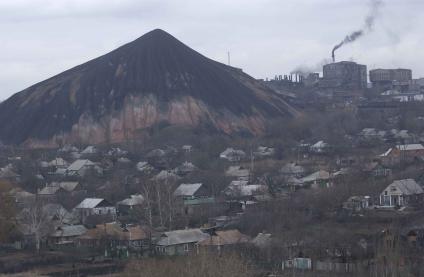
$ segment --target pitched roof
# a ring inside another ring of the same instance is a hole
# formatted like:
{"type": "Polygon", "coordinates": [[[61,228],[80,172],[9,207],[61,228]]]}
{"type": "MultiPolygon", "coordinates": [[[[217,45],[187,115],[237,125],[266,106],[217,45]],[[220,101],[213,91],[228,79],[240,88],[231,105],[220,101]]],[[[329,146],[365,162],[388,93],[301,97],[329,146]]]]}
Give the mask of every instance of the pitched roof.
{"type": "Polygon", "coordinates": [[[150,237],[150,230],[143,228],[139,225],[126,226],[122,226],[117,222],[111,222],[113,223],[99,224],[95,228],[87,230],[87,232],[80,236],[79,239],[84,240],[96,240],[100,239],[105,236],[110,236],[116,239],[130,241],[141,240],[146,239],[150,237]]]}
{"type": "Polygon", "coordinates": [[[284,174],[301,174],[305,172],[305,170],[302,166],[295,163],[288,163],[282,167],[281,172],[284,174]]]}
{"type": "Polygon", "coordinates": [[[66,226],[61,226],[56,229],[51,235],[50,233],[50,237],[74,237],[79,236],[85,233],[88,230],[82,225],[72,225],[68,226],[64,225],[66,226]]]}
{"type": "Polygon", "coordinates": [[[58,157],[54,159],[49,162],[48,163],[49,166],[56,166],[60,167],[67,166],[68,164],[63,158],[59,157],[58,157]]]}
{"type": "Polygon", "coordinates": [[[322,141],[320,141],[317,142],[310,147],[314,148],[323,148],[328,146],[328,144],[321,140],[322,141]]]}
{"type": "Polygon", "coordinates": [[[38,195],[53,195],[57,193],[61,188],[58,186],[47,186],[45,187],[38,192],[38,195]]]}
{"type": "Polygon", "coordinates": [[[249,169],[241,167],[242,166],[230,166],[225,173],[226,176],[241,177],[245,177],[249,176],[249,169]]]}
{"type": "Polygon", "coordinates": [[[396,180],[386,188],[386,190],[394,187],[395,188],[399,190],[402,194],[407,195],[420,194],[424,193],[423,189],[420,185],[416,183],[414,179],[404,179],[402,180],[396,180]]]}
{"type": "Polygon", "coordinates": [[[406,144],[404,145],[396,145],[396,147],[398,150],[405,151],[423,150],[424,150],[424,146],[420,144],[406,144]]]}
{"type": "Polygon", "coordinates": [[[97,149],[93,146],[88,146],[80,153],[83,154],[93,154],[97,152],[97,149]]]}
{"type": "Polygon", "coordinates": [[[193,184],[180,184],[174,192],[174,196],[192,196],[201,188],[202,184],[203,183],[197,183],[193,184]]]}
{"type": "Polygon", "coordinates": [[[228,187],[224,191],[226,195],[231,196],[252,196],[256,194],[262,194],[267,192],[267,186],[254,184],[248,185],[247,181],[236,180],[238,181],[232,181],[228,187]]]}
{"type": "Polygon", "coordinates": [[[152,179],[156,181],[173,180],[177,180],[181,178],[178,176],[170,170],[163,170],[160,172],[155,176],[152,179]]]}
{"type": "Polygon", "coordinates": [[[271,244],[272,241],[271,234],[267,233],[258,233],[258,235],[251,241],[255,246],[260,247],[266,247],[271,244]]]}
{"type": "Polygon", "coordinates": [[[331,177],[330,176],[329,172],[323,170],[319,170],[319,171],[313,173],[303,178],[301,178],[301,181],[306,182],[311,182],[319,180],[327,180],[331,177]]]}
{"type": "Polygon", "coordinates": [[[59,185],[60,187],[69,192],[73,191],[78,187],[79,183],[80,182],[60,182],[59,185]]]}
{"type": "Polygon", "coordinates": [[[199,229],[187,229],[183,230],[177,230],[166,232],[162,235],[161,239],[156,243],[156,245],[163,246],[175,245],[189,243],[196,243],[205,239],[209,238],[209,235],[203,232],[199,229]]]}
{"type": "Polygon", "coordinates": [[[223,158],[229,156],[239,155],[240,156],[244,156],[247,154],[242,150],[240,150],[231,148],[227,148],[226,150],[221,153],[220,152],[220,157],[223,158]]]}
{"type": "Polygon", "coordinates": [[[95,164],[89,160],[87,159],[80,159],[75,161],[66,169],[69,171],[78,171],[84,167],[85,166],[94,166],[95,164]]]}
{"type": "Polygon", "coordinates": [[[216,231],[215,234],[206,239],[199,242],[199,245],[217,245],[215,246],[222,245],[229,245],[249,242],[251,239],[250,237],[241,233],[236,229],[232,229],[234,230],[230,230],[216,231]]]}
{"type": "Polygon", "coordinates": [[[104,201],[108,202],[104,199],[100,198],[87,198],[83,200],[79,205],[74,208],[79,209],[88,209],[95,208],[101,203],[104,201]]]}

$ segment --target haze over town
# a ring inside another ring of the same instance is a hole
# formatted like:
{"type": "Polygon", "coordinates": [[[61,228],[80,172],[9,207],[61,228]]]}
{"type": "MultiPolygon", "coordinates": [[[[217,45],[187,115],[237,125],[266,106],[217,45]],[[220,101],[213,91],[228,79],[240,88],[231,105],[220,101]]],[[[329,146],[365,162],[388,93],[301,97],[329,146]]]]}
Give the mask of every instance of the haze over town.
{"type": "Polygon", "coordinates": [[[68,276],[183,277],[424,277],[424,70],[422,1],[366,0],[163,1],[109,0],[11,0],[0,2],[0,54],[0,179],[0,275],[15,277],[68,276]]]}

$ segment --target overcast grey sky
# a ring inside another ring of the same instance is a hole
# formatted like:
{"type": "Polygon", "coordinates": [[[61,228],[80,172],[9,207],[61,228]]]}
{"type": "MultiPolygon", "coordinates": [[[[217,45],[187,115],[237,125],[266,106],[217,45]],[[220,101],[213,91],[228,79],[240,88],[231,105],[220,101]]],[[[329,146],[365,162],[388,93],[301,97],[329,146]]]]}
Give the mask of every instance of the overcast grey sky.
{"type": "MultiPolygon", "coordinates": [[[[0,69],[0,99],[4,99],[29,86],[79,64],[103,54],[156,28],[164,29],[194,49],[211,58],[226,63],[227,51],[231,52],[232,65],[240,68],[257,78],[271,77],[277,74],[285,74],[299,66],[313,66],[330,56],[332,47],[343,39],[345,35],[361,26],[369,8],[369,0],[140,0],[0,0],[0,69]]],[[[335,57],[339,60],[352,60],[369,65],[369,69],[380,67],[412,67],[414,77],[424,77],[424,54],[421,50],[424,44],[424,0],[385,0],[372,33],[367,34],[359,40],[338,50],[335,57]]]]}

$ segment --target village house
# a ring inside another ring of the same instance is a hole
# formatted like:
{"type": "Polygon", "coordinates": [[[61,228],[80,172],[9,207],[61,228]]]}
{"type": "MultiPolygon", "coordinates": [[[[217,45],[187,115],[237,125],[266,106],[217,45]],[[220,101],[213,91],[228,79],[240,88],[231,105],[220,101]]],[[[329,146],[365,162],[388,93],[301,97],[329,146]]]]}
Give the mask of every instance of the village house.
{"type": "Polygon", "coordinates": [[[380,195],[380,205],[386,207],[403,207],[411,205],[415,203],[420,203],[423,199],[424,192],[423,188],[412,179],[405,179],[401,180],[396,180],[387,187],[380,195]]]}
{"type": "Polygon", "coordinates": [[[63,226],[58,226],[53,232],[49,234],[47,241],[48,246],[50,247],[57,248],[61,248],[72,247],[76,246],[76,242],[77,238],[86,232],[88,230],[82,225],[61,225],[63,226]]]}
{"type": "Polygon", "coordinates": [[[250,243],[256,247],[263,249],[267,248],[273,244],[273,239],[271,234],[269,233],[264,233],[260,232],[262,233],[258,233],[256,237],[251,240],[250,243]]]}
{"type": "Polygon", "coordinates": [[[370,202],[371,199],[370,196],[350,196],[348,200],[343,203],[343,207],[346,211],[347,210],[354,212],[359,212],[370,207],[371,203],[370,202]]]}
{"type": "Polygon", "coordinates": [[[109,215],[113,217],[117,216],[116,215],[116,208],[110,203],[106,200],[101,198],[85,198],[81,203],[77,205],[74,209],[80,218],[83,223],[87,217],[94,215],[109,215]]]}
{"type": "Polygon", "coordinates": [[[177,211],[177,215],[187,217],[200,219],[214,215],[220,212],[224,212],[227,206],[223,203],[216,202],[216,198],[210,195],[208,189],[204,185],[200,183],[196,183],[194,184],[182,184],[177,187],[173,194],[175,198],[175,202],[177,211]]]}
{"type": "Polygon", "coordinates": [[[383,164],[387,166],[394,165],[404,162],[410,162],[422,160],[424,157],[424,146],[420,144],[406,144],[404,145],[397,145],[394,147],[389,149],[384,153],[379,156],[383,164]]]}
{"type": "Polygon", "coordinates": [[[51,224],[55,226],[60,226],[65,224],[70,225],[77,223],[75,218],[73,214],[71,213],[60,204],[54,203],[48,203],[42,207],[42,211],[43,215],[44,216],[48,219],[51,224]]]}
{"type": "Polygon", "coordinates": [[[225,173],[226,176],[233,177],[237,178],[239,180],[249,180],[250,172],[248,168],[245,168],[241,166],[230,166],[225,173]]]}
{"type": "Polygon", "coordinates": [[[324,170],[320,170],[311,174],[300,179],[303,184],[309,186],[313,188],[320,188],[329,187],[330,185],[330,173],[324,170]]]}
{"type": "Polygon", "coordinates": [[[81,159],[74,161],[66,170],[66,174],[69,176],[78,176],[82,177],[90,170],[95,169],[95,163],[92,162],[92,161],[85,159],[81,159]]]}
{"type": "Polygon", "coordinates": [[[297,257],[295,258],[286,260],[282,262],[282,270],[292,269],[305,270],[311,270],[312,268],[312,262],[311,258],[297,257]]]}
{"type": "Polygon", "coordinates": [[[298,190],[304,187],[305,185],[301,179],[291,176],[284,180],[282,184],[282,188],[283,192],[288,192],[292,191],[293,192],[298,190]]]}
{"type": "Polygon", "coordinates": [[[58,199],[63,199],[63,198],[68,196],[70,194],[66,190],[58,186],[46,186],[38,191],[36,195],[40,198],[39,199],[45,202],[53,203],[58,201],[58,199]]]}
{"type": "Polygon", "coordinates": [[[246,157],[246,153],[245,152],[241,150],[237,150],[232,148],[227,148],[226,150],[221,153],[220,154],[220,158],[225,159],[231,162],[236,162],[241,160],[245,158],[246,157]]]}
{"type": "Polygon", "coordinates": [[[179,166],[174,169],[174,172],[179,175],[184,176],[188,174],[197,170],[197,168],[193,163],[185,161],[179,166]]]}
{"type": "Polygon", "coordinates": [[[108,223],[96,225],[95,228],[89,229],[83,234],[77,238],[78,246],[89,248],[107,248],[102,251],[115,251],[123,248],[141,253],[148,253],[151,247],[152,233],[149,228],[131,224],[125,225],[118,222],[111,222],[113,223],[108,223]]]}
{"type": "Polygon", "coordinates": [[[304,176],[305,171],[306,171],[304,167],[296,163],[292,162],[290,163],[288,163],[283,166],[280,171],[283,176],[292,177],[296,177],[298,178],[304,176]]]}
{"type": "Polygon", "coordinates": [[[232,248],[236,246],[240,246],[248,243],[252,240],[248,235],[242,234],[239,230],[235,229],[229,230],[212,230],[209,237],[197,243],[202,248],[206,248],[209,250],[215,250],[219,252],[219,253],[225,249],[232,248]]]}
{"type": "Polygon", "coordinates": [[[180,184],[173,193],[174,197],[186,199],[192,199],[196,198],[207,197],[208,196],[208,192],[205,186],[201,183],[196,183],[192,184],[180,184]]]}
{"type": "Polygon", "coordinates": [[[154,168],[147,162],[145,161],[141,161],[136,164],[136,169],[141,172],[145,173],[149,173],[149,172],[153,171],[154,168]]]}
{"type": "Polygon", "coordinates": [[[66,153],[77,152],[80,150],[76,147],[71,145],[65,145],[57,151],[60,153],[66,153]]]}
{"type": "Polygon", "coordinates": [[[107,153],[108,156],[116,157],[120,157],[124,156],[128,154],[128,151],[123,150],[118,147],[110,149],[107,153]]]}
{"type": "Polygon", "coordinates": [[[93,155],[97,153],[97,148],[94,146],[87,146],[84,150],[79,153],[82,155],[93,155]]]}
{"type": "Polygon", "coordinates": [[[379,140],[383,141],[385,139],[386,135],[387,132],[385,131],[378,130],[374,128],[364,128],[359,134],[358,136],[361,140],[366,141],[379,140]]]}
{"type": "Polygon", "coordinates": [[[44,168],[50,167],[59,168],[64,168],[68,167],[69,164],[62,158],[60,157],[54,159],[49,162],[43,161],[40,162],[40,166],[44,168]]]}
{"type": "Polygon", "coordinates": [[[375,177],[386,177],[391,175],[392,173],[392,169],[386,166],[385,166],[378,162],[372,162],[364,165],[363,171],[370,174],[375,177]]]}
{"type": "Polygon", "coordinates": [[[52,182],[45,187],[39,190],[37,194],[40,198],[48,202],[55,202],[59,200],[57,199],[63,199],[67,197],[70,197],[78,195],[82,196],[86,193],[85,192],[82,188],[79,182],[52,182]]]}
{"type": "Polygon", "coordinates": [[[327,153],[329,149],[329,144],[321,140],[310,146],[310,150],[312,153],[321,154],[327,153]]]}
{"type": "Polygon", "coordinates": [[[256,184],[249,184],[248,181],[240,180],[233,180],[229,185],[224,191],[224,195],[231,199],[242,199],[246,200],[249,199],[253,199],[254,196],[260,195],[264,195],[268,193],[268,187],[264,185],[256,184]]]}
{"type": "Polygon", "coordinates": [[[118,202],[117,201],[117,205],[118,213],[121,215],[128,215],[130,212],[141,208],[145,202],[145,200],[143,196],[139,194],[137,195],[131,195],[130,197],[118,202]]]}
{"type": "Polygon", "coordinates": [[[9,164],[2,168],[0,168],[0,180],[5,180],[14,183],[19,183],[21,178],[21,176],[15,172],[12,164],[9,164]]]}
{"type": "Polygon", "coordinates": [[[16,206],[19,208],[23,208],[31,205],[35,202],[36,198],[36,195],[34,194],[17,187],[16,187],[9,191],[9,195],[13,197],[15,201],[16,206]]]}
{"type": "Polygon", "coordinates": [[[156,252],[161,255],[166,255],[170,256],[177,255],[186,255],[193,251],[197,251],[197,243],[204,240],[209,238],[209,234],[205,233],[200,229],[185,229],[183,230],[179,230],[169,231],[162,234],[160,238],[155,244],[156,248],[156,252]]]}
{"type": "Polygon", "coordinates": [[[263,158],[268,157],[270,157],[274,155],[275,153],[275,149],[270,147],[263,146],[259,146],[255,152],[253,153],[255,157],[263,158]]]}
{"type": "Polygon", "coordinates": [[[193,147],[190,145],[184,145],[183,144],[182,149],[185,153],[190,153],[191,152],[193,147]]]}
{"type": "Polygon", "coordinates": [[[158,174],[151,178],[152,181],[161,182],[175,182],[182,178],[177,175],[171,170],[163,170],[158,173],[158,174]]]}

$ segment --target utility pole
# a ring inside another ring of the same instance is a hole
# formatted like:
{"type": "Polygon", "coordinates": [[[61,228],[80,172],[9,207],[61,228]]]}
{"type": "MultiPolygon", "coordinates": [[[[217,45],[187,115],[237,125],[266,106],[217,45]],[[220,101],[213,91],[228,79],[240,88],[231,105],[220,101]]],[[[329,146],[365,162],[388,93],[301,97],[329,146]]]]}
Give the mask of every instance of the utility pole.
{"type": "Polygon", "coordinates": [[[227,54],[228,62],[228,66],[232,65],[231,64],[230,55],[230,51],[228,51],[227,54]]]}

